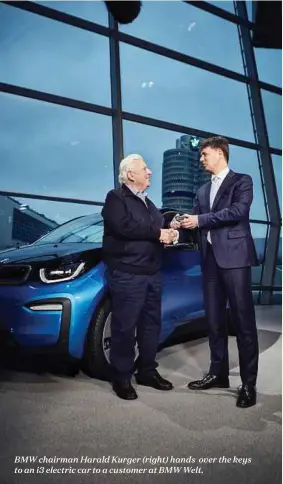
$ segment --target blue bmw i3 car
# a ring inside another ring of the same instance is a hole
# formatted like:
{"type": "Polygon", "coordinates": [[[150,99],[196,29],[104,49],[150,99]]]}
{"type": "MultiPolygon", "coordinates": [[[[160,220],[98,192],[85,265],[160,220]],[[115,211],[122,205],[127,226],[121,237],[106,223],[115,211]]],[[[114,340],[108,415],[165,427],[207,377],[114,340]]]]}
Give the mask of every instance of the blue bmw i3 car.
{"type": "MultiPolygon", "coordinates": [[[[109,375],[109,351],[111,343],[110,323],[111,319],[111,307],[102,256],[103,221],[99,213],[74,219],[58,227],[32,244],[0,252],[0,341],[20,349],[63,358],[68,364],[71,372],[81,363],[86,372],[93,377],[104,378],[109,375]]],[[[163,260],[162,329],[160,338],[162,344],[179,326],[204,316],[204,310],[198,239],[196,231],[185,231],[187,239],[183,243],[166,247],[163,252],[163,260]]],[[[171,219],[175,212],[164,214],[171,219]]]]}

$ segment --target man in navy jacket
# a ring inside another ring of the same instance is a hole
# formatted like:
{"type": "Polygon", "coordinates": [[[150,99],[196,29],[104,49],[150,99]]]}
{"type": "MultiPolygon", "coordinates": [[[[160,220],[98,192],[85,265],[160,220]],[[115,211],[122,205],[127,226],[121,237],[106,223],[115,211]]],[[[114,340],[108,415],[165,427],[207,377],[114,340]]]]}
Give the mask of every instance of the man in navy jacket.
{"type": "MultiPolygon", "coordinates": [[[[182,228],[190,229],[199,228],[201,243],[201,250],[203,265],[204,297],[207,321],[209,326],[209,341],[211,357],[211,362],[208,374],[202,379],[189,383],[189,389],[202,390],[214,387],[228,388],[229,384],[228,341],[226,318],[226,305],[228,299],[236,329],[240,368],[240,374],[242,382],[237,401],[237,407],[250,407],[256,403],[256,383],[258,367],[258,342],[254,308],[251,285],[251,266],[258,265],[258,262],[249,222],[250,207],[253,199],[253,184],[250,175],[236,173],[228,169],[229,151],[228,141],[220,136],[207,139],[201,146],[201,161],[205,170],[212,174],[211,182],[201,186],[197,193],[193,213],[182,222],[182,228]]],[[[177,228],[181,225],[174,220],[172,227],[177,228]]]]}
{"type": "Polygon", "coordinates": [[[148,386],[161,390],[170,390],[174,387],[170,382],[162,378],[156,369],[158,365],[155,360],[161,326],[161,275],[162,249],[164,243],[169,244],[179,236],[175,229],[164,229],[164,219],[162,215],[144,192],[149,185],[151,172],[140,155],[130,155],[120,163],[119,180],[121,184],[120,188],[111,190],[107,195],[102,214],[104,221],[104,229],[103,248],[106,273],[112,305],[110,362],[112,373],[112,386],[117,395],[122,399],[132,400],[137,398],[137,394],[131,383],[131,378],[135,368],[135,340],[137,340],[139,350],[136,379],[139,384],[148,386]]]}

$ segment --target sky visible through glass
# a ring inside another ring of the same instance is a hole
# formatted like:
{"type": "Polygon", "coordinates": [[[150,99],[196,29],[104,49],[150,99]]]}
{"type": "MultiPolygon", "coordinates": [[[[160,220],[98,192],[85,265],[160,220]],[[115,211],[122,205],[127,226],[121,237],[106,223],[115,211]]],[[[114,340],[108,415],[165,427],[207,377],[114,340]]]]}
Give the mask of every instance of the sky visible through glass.
{"type": "MultiPolygon", "coordinates": [[[[107,116],[12,95],[0,93],[0,128],[1,190],[88,200],[104,201],[106,194],[114,186],[113,167],[112,120],[107,116]]],[[[105,37],[0,3],[0,82],[7,83],[95,104],[111,107],[109,40],[105,37]]],[[[244,140],[254,142],[254,136],[245,84],[120,42],[122,89],[122,106],[124,111],[244,140]]],[[[144,1],[141,14],[133,24],[119,27],[122,32],[242,74],[244,73],[236,25],[185,3],[176,1],[144,1]]],[[[148,194],[157,205],[161,206],[162,195],[161,172],[164,151],[174,148],[180,133],[124,121],[123,126],[125,155],[133,152],[142,154],[153,171],[152,185],[148,194]]],[[[266,220],[257,156],[254,150],[231,146],[231,168],[235,171],[251,174],[254,182],[254,200],[251,212],[252,219],[266,220]]],[[[21,201],[60,224],[74,216],[98,212],[99,207],[27,199],[21,201]]],[[[70,2],[44,1],[39,3],[106,26],[108,22],[106,7],[102,1],[70,2]]],[[[281,148],[281,97],[264,91],[263,98],[270,141],[272,147],[281,148]]],[[[281,86],[281,51],[256,50],[259,75],[261,80],[281,86]]],[[[273,157],[277,186],[281,187],[281,157],[273,157]]],[[[210,2],[233,13],[233,2],[210,2]]],[[[247,7],[251,16],[251,5],[247,7]]]]}

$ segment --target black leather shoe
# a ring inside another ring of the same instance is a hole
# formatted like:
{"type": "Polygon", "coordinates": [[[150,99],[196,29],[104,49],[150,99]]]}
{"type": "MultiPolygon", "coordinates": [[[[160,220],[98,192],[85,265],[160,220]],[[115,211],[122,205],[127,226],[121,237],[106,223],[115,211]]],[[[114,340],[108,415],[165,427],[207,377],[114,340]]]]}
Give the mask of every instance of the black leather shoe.
{"type": "Polygon", "coordinates": [[[138,398],[137,394],[135,390],[132,385],[130,380],[117,380],[112,382],[112,388],[119,398],[126,400],[133,400],[138,398]]]}
{"type": "Polygon", "coordinates": [[[159,390],[167,391],[173,389],[173,387],[172,383],[165,379],[161,377],[159,373],[156,370],[154,373],[146,375],[139,375],[137,372],[136,376],[135,374],[137,383],[144,386],[148,386],[159,390]]]}
{"type": "Polygon", "coordinates": [[[246,384],[244,384],[240,387],[236,405],[237,407],[246,408],[253,406],[256,404],[256,391],[255,386],[246,384]]]}
{"type": "Polygon", "coordinates": [[[208,374],[206,375],[205,375],[203,379],[194,381],[188,384],[188,388],[194,390],[204,390],[209,389],[214,387],[219,388],[228,388],[230,387],[228,378],[224,379],[220,378],[216,375],[208,374]]]}

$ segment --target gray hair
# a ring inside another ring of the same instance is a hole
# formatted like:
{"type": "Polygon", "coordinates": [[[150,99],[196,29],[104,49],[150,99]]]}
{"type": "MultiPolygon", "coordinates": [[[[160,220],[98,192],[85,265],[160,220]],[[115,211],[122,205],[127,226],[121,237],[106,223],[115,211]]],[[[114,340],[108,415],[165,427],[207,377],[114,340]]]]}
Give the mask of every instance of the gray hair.
{"type": "Polygon", "coordinates": [[[128,179],[127,174],[130,169],[134,160],[143,160],[142,156],[138,154],[130,154],[121,161],[119,167],[119,174],[118,179],[120,184],[127,183],[128,179]]]}

